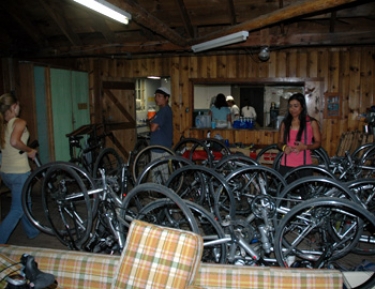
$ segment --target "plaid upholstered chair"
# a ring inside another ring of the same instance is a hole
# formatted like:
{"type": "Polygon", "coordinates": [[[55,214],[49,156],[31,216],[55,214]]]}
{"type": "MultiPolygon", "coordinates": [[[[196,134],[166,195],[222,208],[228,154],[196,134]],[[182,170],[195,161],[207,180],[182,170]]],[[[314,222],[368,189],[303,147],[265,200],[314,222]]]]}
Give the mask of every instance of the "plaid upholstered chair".
{"type": "Polygon", "coordinates": [[[112,285],[112,289],[124,288],[129,289],[149,288],[156,289],[168,289],[189,288],[192,284],[199,267],[203,249],[203,241],[201,236],[190,232],[153,225],[138,220],[134,220],[130,228],[126,245],[121,257],[117,274],[115,274],[112,285]]]}

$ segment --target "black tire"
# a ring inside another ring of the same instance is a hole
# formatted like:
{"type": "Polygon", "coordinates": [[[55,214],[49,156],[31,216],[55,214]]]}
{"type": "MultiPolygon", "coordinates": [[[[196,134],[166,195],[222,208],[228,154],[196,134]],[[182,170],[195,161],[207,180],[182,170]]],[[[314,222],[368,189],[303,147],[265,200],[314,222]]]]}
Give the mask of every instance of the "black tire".
{"type": "Polygon", "coordinates": [[[170,155],[175,155],[174,151],[166,147],[159,145],[150,145],[141,150],[135,157],[132,167],[132,171],[134,182],[137,182],[138,177],[143,170],[151,161],[151,151],[156,150],[157,150],[170,155]]]}
{"type": "MultiPolygon", "coordinates": [[[[303,267],[322,268],[335,268],[344,271],[352,271],[361,264],[362,259],[349,252],[344,253],[340,252],[343,245],[336,242],[331,238],[329,231],[325,229],[330,220],[337,214],[345,215],[352,218],[359,218],[370,227],[373,232],[375,229],[375,218],[368,211],[364,210],[362,206],[351,201],[339,198],[318,198],[306,201],[293,208],[289,213],[285,215],[276,231],[274,248],[277,261],[280,266],[285,267],[300,265],[303,267]],[[292,257],[299,258],[292,264],[288,263],[288,257],[292,257]]],[[[372,288],[375,284],[375,272],[369,271],[367,273],[369,278],[361,280],[362,284],[350,288],[372,288]]],[[[350,243],[350,237],[346,240],[350,243]]]]}
{"type": "MultiPolygon", "coordinates": [[[[375,214],[375,179],[360,179],[352,181],[345,183],[348,187],[358,198],[362,204],[364,204],[366,208],[370,213],[375,214]]],[[[364,224],[362,235],[356,246],[352,249],[354,253],[362,255],[375,255],[375,237],[373,232],[369,231],[367,224],[364,224]]]]}
{"type": "MultiPolygon", "coordinates": [[[[173,172],[184,166],[189,165],[193,165],[193,162],[181,156],[175,155],[170,156],[165,156],[155,160],[149,163],[143,170],[139,176],[135,185],[138,185],[142,183],[149,182],[156,182],[160,184],[165,185],[170,176],[173,172]],[[166,175],[168,178],[164,179],[166,175]],[[161,170],[164,173],[160,173],[161,170]]],[[[184,179],[181,179],[181,184],[184,179]]],[[[179,189],[179,187],[176,188],[179,189]]]]}
{"type": "Polygon", "coordinates": [[[180,179],[183,178],[184,182],[180,190],[174,192],[184,199],[199,201],[202,206],[215,215],[216,218],[221,222],[225,216],[229,214],[233,218],[235,218],[235,201],[230,187],[222,176],[212,169],[197,165],[186,166],[174,172],[170,177],[166,184],[166,186],[173,189],[176,182],[180,185],[180,179]]]}
{"type": "Polygon", "coordinates": [[[202,165],[212,167],[213,160],[213,156],[211,154],[209,149],[203,140],[199,140],[195,138],[182,138],[173,148],[176,154],[184,157],[188,159],[192,162],[197,165],[202,165]]]}
{"type": "Polygon", "coordinates": [[[46,173],[42,189],[42,196],[44,212],[56,236],[61,243],[73,249],[79,249],[86,242],[90,235],[93,222],[93,217],[90,199],[86,187],[81,178],[75,170],[63,164],[59,164],[50,167],[46,173]]]}
{"type": "MultiPolygon", "coordinates": [[[[35,169],[26,180],[22,192],[22,204],[25,214],[32,224],[42,232],[49,235],[54,235],[54,231],[51,227],[50,223],[46,217],[42,205],[42,188],[46,172],[51,167],[57,165],[66,165],[73,169],[77,172],[85,184],[88,191],[96,188],[96,185],[90,174],[81,167],[69,162],[51,162],[35,169]]],[[[100,199],[95,195],[90,197],[93,214],[95,213],[100,199]]]]}
{"type": "Polygon", "coordinates": [[[226,176],[232,172],[240,168],[249,166],[258,165],[259,165],[256,161],[248,156],[237,154],[231,154],[223,157],[214,167],[215,171],[220,173],[226,176]]]}
{"type": "MultiPolygon", "coordinates": [[[[139,213],[138,218],[147,222],[160,225],[184,230],[189,229],[189,225],[181,211],[174,202],[168,199],[161,199],[152,202],[144,207],[139,213]]],[[[213,215],[201,206],[193,202],[184,199],[185,204],[191,211],[194,216],[199,228],[199,234],[202,236],[205,243],[212,241],[219,240],[225,237],[225,234],[223,229],[215,219],[213,215]]],[[[224,263],[227,255],[227,244],[221,244],[205,245],[201,261],[209,263],[224,263]]]]}
{"type": "Polygon", "coordinates": [[[231,188],[233,196],[236,201],[236,215],[241,215],[255,213],[257,205],[257,198],[260,202],[264,198],[273,203],[274,203],[271,199],[277,196],[287,185],[281,174],[271,168],[263,166],[250,166],[237,169],[228,175],[225,180],[231,188]]]}
{"type": "Polygon", "coordinates": [[[96,180],[97,179],[101,178],[101,173],[100,175],[99,169],[104,169],[107,176],[120,176],[121,169],[123,164],[123,161],[119,154],[117,153],[115,149],[111,148],[104,148],[100,153],[95,162],[93,172],[93,176],[96,180]]]}
{"type": "Polygon", "coordinates": [[[296,167],[295,168],[286,173],[284,177],[287,183],[291,183],[292,182],[306,176],[306,175],[311,174],[311,176],[324,176],[330,178],[336,179],[336,176],[330,171],[324,167],[319,166],[315,165],[304,165],[296,167]]]}
{"type": "Polygon", "coordinates": [[[137,186],[131,190],[123,200],[119,214],[122,225],[120,227],[120,246],[123,247],[124,246],[126,237],[130,223],[133,219],[137,219],[141,217],[139,213],[144,207],[154,200],[163,199],[168,199],[175,203],[182,213],[189,226],[194,233],[199,233],[198,226],[192,213],[181,198],[172,190],[164,186],[158,184],[152,183],[145,183],[137,186]]]}

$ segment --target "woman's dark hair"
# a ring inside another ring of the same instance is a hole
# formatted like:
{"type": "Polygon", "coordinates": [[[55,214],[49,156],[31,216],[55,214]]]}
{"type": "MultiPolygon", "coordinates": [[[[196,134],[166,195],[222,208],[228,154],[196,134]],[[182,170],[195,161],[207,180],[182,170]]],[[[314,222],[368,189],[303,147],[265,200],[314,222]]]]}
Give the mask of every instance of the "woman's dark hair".
{"type": "Polygon", "coordinates": [[[228,107],[228,104],[227,104],[225,95],[221,93],[219,93],[216,97],[216,99],[214,104],[217,108],[221,109],[221,107],[228,107]]]}
{"type": "MultiPolygon", "coordinates": [[[[288,107],[289,107],[290,102],[293,100],[297,100],[300,104],[302,108],[302,110],[299,116],[300,124],[296,139],[297,141],[301,141],[302,134],[303,132],[306,128],[306,122],[309,121],[314,120],[313,118],[309,117],[307,113],[307,109],[304,95],[301,93],[294,93],[288,100],[288,107]]],[[[286,143],[289,138],[289,134],[292,121],[292,116],[289,112],[289,108],[288,108],[286,116],[285,115],[284,122],[285,127],[284,132],[284,142],[286,143]]]]}

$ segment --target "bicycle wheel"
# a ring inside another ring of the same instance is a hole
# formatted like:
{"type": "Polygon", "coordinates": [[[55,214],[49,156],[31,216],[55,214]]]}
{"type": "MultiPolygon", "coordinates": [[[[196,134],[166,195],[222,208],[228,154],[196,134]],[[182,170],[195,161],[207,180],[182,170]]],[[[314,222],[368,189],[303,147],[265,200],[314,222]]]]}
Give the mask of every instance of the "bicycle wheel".
{"type": "Polygon", "coordinates": [[[120,231],[120,245],[122,248],[125,243],[126,236],[130,223],[134,219],[141,218],[143,214],[140,214],[141,210],[151,202],[156,200],[165,199],[171,200],[181,211],[184,217],[183,218],[192,232],[199,233],[198,226],[192,213],[181,198],[172,190],[162,185],[153,183],[145,183],[137,186],[131,190],[123,200],[119,212],[119,221],[121,222],[120,231]]]}
{"type": "MultiPolygon", "coordinates": [[[[188,165],[194,165],[190,160],[180,156],[172,155],[174,156],[168,156],[162,157],[151,162],[147,165],[140,174],[135,185],[138,185],[142,183],[155,181],[160,184],[165,185],[168,179],[173,172],[182,167],[188,165]]],[[[184,179],[180,179],[180,183],[182,183],[184,179]]],[[[179,189],[179,185],[173,189],[179,189]]]]}
{"type": "MultiPolygon", "coordinates": [[[[375,214],[375,179],[360,179],[352,181],[346,183],[349,189],[354,192],[354,193],[358,198],[365,206],[370,213],[375,214]]],[[[356,246],[352,249],[354,253],[364,255],[375,255],[375,239],[374,232],[369,231],[369,227],[364,223],[363,231],[359,241],[356,246]]]]}
{"type": "Polygon", "coordinates": [[[107,176],[120,176],[120,174],[123,162],[122,159],[115,149],[111,148],[104,148],[100,153],[95,162],[93,172],[93,177],[96,179],[101,177],[101,175],[99,171],[99,169],[104,169],[107,176]]]}
{"type": "MultiPolygon", "coordinates": [[[[155,224],[168,227],[186,230],[191,230],[188,220],[186,220],[184,215],[180,208],[174,202],[169,199],[159,199],[161,200],[156,200],[150,203],[140,210],[137,219],[143,220],[149,223],[155,224]]],[[[225,233],[219,223],[215,220],[214,216],[201,206],[187,200],[183,200],[185,204],[191,211],[198,225],[199,233],[202,236],[205,243],[212,241],[219,240],[225,237],[225,233]]],[[[226,244],[215,244],[214,241],[212,245],[205,245],[201,261],[211,263],[224,263],[226,256],[226,244]]]]}
{"type": "Polygon", "coordinates": [[[222,158],[214,167],[215,171],[220,173],[226,176],[237,169],[244,167],[256,165],[259,165],[255,160],[247,156],[238,154],[230,154],[232,155],[227,155],[222,158]]]}
{"type": "Polygon", "coordinates": [[[134,182],[137,182],[138,177],[145,167],[145,166],[151,162],[151,153],[152,151],[156,151],[164,153],[170,155],[175,155],[174,151],[166,147],[159,145],[150,145],[141,150],[135,157],[132,168],[132,170],[134,182]]]}
{"type": "MultiPolygon", "coordinates": [[[[46,217],[42,205],[42,188],[46,173],[49,168],[56,165],[66,165],[73,169],[78,173],[88,190],[92,190],[96,188],[95,183],[90,174],[83,169],[81,167],[68,162],[51,162],[35,169],[26,180],[22,192],[22,205],[25,214],[32,224],[42,232],[49,235],[54,235],[54,231],[51,227],[50,223],[46,217]]],[[[90,196],[90,197],[93,214],[95,213],[100,199],[95,195],[90,196]]],[[[53,187],[53,182],[49,186],[53,187]]]]}
{"type": "MultiPolygon", "coordinates": [[[[323,148],[318,148],[320,149],[313,150],[311,151],[312,165],[314,165],[319,166],[324,168],[329,169],[330,165],[330,161],[328,157],[327,159],[327,154],[323,148]]],[[[275,158],[273,164],[273,168],[278,171],[279,171],[281,163],[281,158],[283,154],[281,151],[275,158]]]]}
{"type": "Polygon", "coordinates": [[[175,191],[181,198],[195,201],[204,207],[216,217],[220,222],[228,215],[234,218],[235,216],[235,201],[231,189],[223,177],[212,169],[197,165],[192,165],[183,167],[174,172],[167,181],[166,186],[174,190],[177,186],[176,184],[180,185],[180,180],[183,179],[183,183],[180,189],[175,191]]]}
{"type": "Polygon", "coordinates": [[[368,225],[374,232],[375,226],[375,218],[361,206],[349,200],[337,198],[319,198],[306,201],[293,208],[289,213],[285,215],[276,232],[275,239],[276,240],[274,249],[277,261],[280,266],[285,267],[329,268],[343,271],[346,288],[372,288],[375,284],[375,271],[366,271],[360,281],[362,283],[352,286],[346,278],[345,272],[354,271],[361,263],[363,259],[350,252],[345,251],[344,243],[356,242],[352,234],[348,234],[339,242],[336,241],[331,232],[327,228],[332,226],[332,221],[336,220],[337,216],[351,220],[357,226],[351,226],[352,230],[362,229],[358,225],[360,220],[368,225]]]}
{"type": "Polygon", "coordinates": [[[173,149],[177,155],[183,156],[188,159],[192,162],[197,165],[201,165],[205,166],[212,167],[213,157],[204,141],[193,138],[183,138],[175,145],[173,149]]]}
{"type": "Polygon", "coordinates": [[[330,178],[336,179],[335,175],[332,172],[325,168],[320,166],[314,165],[305,165],[301,166],[298,166],[286,173],[284,177],[287,183],[290,183],[303,177],[308,176],[324,176],[330,178]]]}
{"type": "Polygon", "coordinates": [[[236,202],[236,215],[243,215],[257,212],[258,202],[262,203],[265,199],[264,198],[268,199],[267,204],[275,203],[270,200],[277,196],[286,186],[286,183],[283,177],[276,171],[270,168],[263,166],[251,166],[247,167],[241,168],[229,174],[225,180],[232,189],[232,193],[236,202]]]}
{"type": "Polygon", "coordinates": [[[59,164],[50,167],[46,173],[42,189],[42,196],[44,212],[57,238],[65,245],[73,249],[79,249],[87,240],[91,232],[93,219],[91,204],[87,189],[81,178],[75,170],[63,164],[59,164]]]}

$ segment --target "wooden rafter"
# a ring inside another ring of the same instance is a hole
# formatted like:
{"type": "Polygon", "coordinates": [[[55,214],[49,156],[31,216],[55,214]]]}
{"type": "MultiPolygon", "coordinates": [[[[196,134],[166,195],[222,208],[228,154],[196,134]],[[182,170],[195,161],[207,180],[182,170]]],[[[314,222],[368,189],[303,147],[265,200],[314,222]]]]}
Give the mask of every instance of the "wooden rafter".
{"type": "Polygon", "coordinates": [[[176,0],[176,3],[179,8],[184,27],[188,36],[191,38],[195,37],[194,36],[194,30],[190,20],[190,18],[187,12],[187,10],[183,1],[184,0],[176,0]]]}
{"type": "Polygon", "coordinates": [[[228,0],[228,3],[230,15],[230,19],[231,25],[233,25],[237,24],[236,16],[235,7],[233,0],[228,0]]]}
{"type": "Polygon", "coordinates": [[[39,4],[43,6],[43,7],[51,18],[52,18],[61,30],[66,37],[67,37],[72,44],[77,46],[82,45],[82,43],[79,37],[70,27],[61,13],[61,9],[57,6],[51,2],[47,0],[38,0],[39,4]]]}
{"type": "Polygon", "coordinates": [[[338,6],[357,1],[358,0],[315,0],[313,1],[309,0],[305,0],[305,1],[282,8],[278,10],[265,15],[262,15],[258,17],[240,24],[232,26],[199,38],[194,40],[192,44],[203,42],[237,32],[243,30],[250,31],[263,28],[270,25],[276,24],[289,19],[306,15],[333,8],[338,6]]]}

